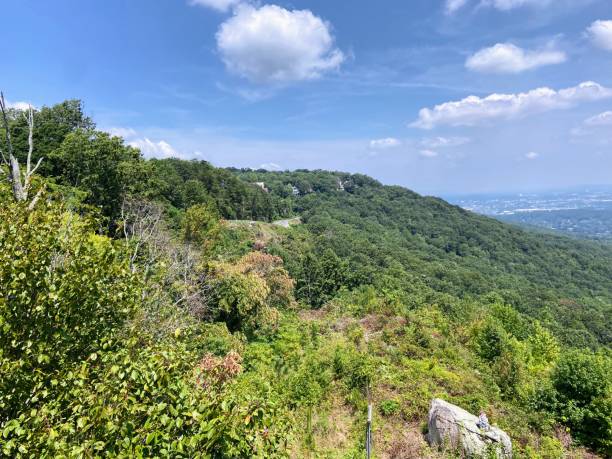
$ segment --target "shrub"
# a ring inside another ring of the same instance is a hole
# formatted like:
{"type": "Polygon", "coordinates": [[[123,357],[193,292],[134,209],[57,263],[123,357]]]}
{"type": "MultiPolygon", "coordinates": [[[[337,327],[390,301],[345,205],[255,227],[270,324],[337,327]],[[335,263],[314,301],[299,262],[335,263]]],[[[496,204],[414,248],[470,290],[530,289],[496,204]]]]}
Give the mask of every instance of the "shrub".
{"type": "Polygon", "coordinates": [[[540,444],[539,453],[542,459],[563,459],[564,455],[564,450],[563,446],[559,440],[555,438],[549,437],[542,437],[540,444]]]}
{"type": "Polygon", "coordinates": [[[534,364],[538,366],[549,366],[557,361],[560,351],[559,343],[556,338],[538,322],[535,322],[534,330],[528,341],[531,348],[531,357],[534,364]]]}
{"type": "Polygon", "coordinates": [[[384,400],[380,403],[379,408],[381,413],[385,416],[390,416],[394,415],[398,413],[400,409],[400,404],[395,400],[384,400]]]}
{"type": "Polygon", "coordinates": [[[497,384],[506,398],[517,398],[521,395],[521,391],[526,375],[525,363],[527,356],[526,346],[514,338],[511,338],[506,344],[501,354],[496,360],[492,366],[494,377],[497,384]]]}
{"type": "Polygon", "coordinates": [[[554,386],[564,401],[573,401],[580,407],[588,405],[593,399],[605,395],[610,385],[611,369],[610,364],[610,360],[601,355],[578,351],[571,351],[566,353],[562,356],[555,369],[552,376],[554,386]]]}
{"type": "Polygon", "coordinates": [[[335,350],[333,361],[333,367],[337,377],[343,381],[348,389],[354,389],[361,392],[365,391],[368,385],[372,380],[375,373],[375,365],[372,357],[365,353],[358,352],[352,348],[338,346],[335,350]]]}
{"type": "Polygon", "coordinates": [[[564,354],[560,359],[552,375],[552,379],[557,401],[556,409],[560,420],[570,427],[575,437],[584,444],[595,447],[599,451],[607,455],[612,454],[612,359],[606,355],[580,351],[571,351],[564,354]]]}
{"type": "Polygon", "coordinates": [[[183,235],[185,240],[197,245],[200,249],[207,253],[213,250],[220,237],[221,227],[219,214],[214,203],[211,199],[207,199],[206,204],[198,204],[188,208],[185,214],[183,222],[183,235]]]}
{"type": "Polygon", "coordinates": [[[492,362],[502,355],[508,339],[506,332],[499,322],[493,319],[489,319],[477,328],[474,335],[474,345],[478,354],[484,359],[490,362],[492,362]]]}
{"type": "Polygon", "coordinates": [[[282,266],[282,262],[280,258],[260,253],[252,253],[241,258],[236,264],[224,263],[213,263],[210,268],[212,276],[211,283],[213,300],[215,304],[212,311],[215,318],[225,321],[231,331],[241,331],[250,336],[259,335],[268,335],[274,332],[278,326],[279,316],[279,309],[293,304],[293,283],[282,266]]]}
{"type": "Polygon", "coordinates": [[[35,391],[52,390],[49,381],[58,371],[75,363],[98,351],[102,344],[133,312],[139,293],[139,282],[130,272],[126,262],[116,250],[109,239],[93,234],[87,221],[67,212],[57,205],[49,204],[31,212],[16,203],[1,207],[0,213],[0,356],[2,375],[0,383],[0,422],[33,404],[32,395],[35,391]]]}
{"type": "Polygon", "coordinates": [[[290,426],[282,413],[264,399],[240,392],[234,381],[240,371],[239,354],[231,353],[223,358],[205,356],[197,365],[197,354],[191,353],[181,341],[157,345],[132,338],[109,352],[103,352],[62,373],[55,383],[63,390],[55,397],[41,397],[37,404],[3,426],[0,452],[9,457],[95,457],[103,455],[117,457],[281,457],[290,426]]]}

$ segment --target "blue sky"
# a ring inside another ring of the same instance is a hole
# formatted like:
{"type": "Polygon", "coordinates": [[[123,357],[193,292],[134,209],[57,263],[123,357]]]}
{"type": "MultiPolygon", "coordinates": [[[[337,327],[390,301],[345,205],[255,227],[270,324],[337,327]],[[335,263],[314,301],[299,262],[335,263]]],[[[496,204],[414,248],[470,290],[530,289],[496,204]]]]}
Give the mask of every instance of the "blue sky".
{"type": "Polygon", "coordinates": [[[100,128],[121,135],[147,155],[206,159],[219,166],[264,167],[271,169],[318,168],[367,173],[386,183],[403,185],[420,192],[434,194],[545,189],[580,185],[612,183],[612,2],[605,0],[335,0],[257,2],[246,0],[5,0],[0,38],[0,86],[11,103],[30,102],[36,106],[48,105],[70,98],[81,98],[100,128]]]}

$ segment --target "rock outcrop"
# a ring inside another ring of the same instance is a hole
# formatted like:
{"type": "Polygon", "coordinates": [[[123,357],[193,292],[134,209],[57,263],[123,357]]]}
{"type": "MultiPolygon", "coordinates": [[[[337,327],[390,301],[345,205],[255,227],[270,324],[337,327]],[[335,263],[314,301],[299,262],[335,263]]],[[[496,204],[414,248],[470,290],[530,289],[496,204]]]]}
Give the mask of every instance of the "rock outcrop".
{"type": "Polygon", "coordinates": [[[459,407],[438,399],[434,399],[431,404],[428,425],[428,440],[431,445],[461,451],[465,457],[475,458],[490,457],[491,453],[501,459],[512,459],[512,444],[508,435],[500,429],[492,426],[487,430],[480,429],[477,425],[478,418],[459,407]]]}

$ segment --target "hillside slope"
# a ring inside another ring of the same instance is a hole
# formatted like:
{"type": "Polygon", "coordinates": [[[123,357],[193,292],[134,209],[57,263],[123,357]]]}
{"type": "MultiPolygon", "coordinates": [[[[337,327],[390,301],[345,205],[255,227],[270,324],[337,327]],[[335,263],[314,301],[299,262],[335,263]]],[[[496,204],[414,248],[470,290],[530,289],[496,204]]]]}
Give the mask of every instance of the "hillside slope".
{"type": "Polygon", "coordinates": [[[436,198],[424,197],[400,187],[384,186],[368,178],[339,173],[311,172],[280,173],[244,171],[238,174],[244,179],[265,182],[272,195],[298,182],[304,191],[294,198],[293,207],[295,213],[301,216],[311,237],[311,250],[321,253],[328,249],[347,262],[354,284],[372,283],[382,270],[391,270],[397,263],[405,275],[415,276],[433,290],[462,298],[477,297],[495,292],[519,310],[547,323],[570,345],[579,346],[612,343],[612,247],[561,237],[533,233],[464,210],[436,198]]]}

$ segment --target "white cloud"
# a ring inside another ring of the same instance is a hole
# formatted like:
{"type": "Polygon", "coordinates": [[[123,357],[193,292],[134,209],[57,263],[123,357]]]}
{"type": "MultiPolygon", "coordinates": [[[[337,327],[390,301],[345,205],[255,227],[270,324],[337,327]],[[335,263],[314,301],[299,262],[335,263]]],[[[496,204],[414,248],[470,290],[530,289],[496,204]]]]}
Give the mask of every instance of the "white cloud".
{"type": "Polygon", "coordinates": [[[468,69],[475,71],[489,73],[518,73],[543,66],[565,62],[567,58],[564,52],[550,49],[534,50],[526,50],[510,43],[499,43],[491,47],[481,49],[467,59],[465,64],[468,69]]]}
{"type": "Polygon", "coordinates": [[[431,149],[450,147],[455,147],[463,145],[470,142],[471,139],[464,137],[437,137],[433,138],[425,138],[420,141],[421,145],[426,148],[431,149]]]}
{"type": "Polygon", "coordinates": [[[447,14],[452,14],[472,1],[476,5],[480,7],[491,7],[501,11],[509,11],[523,7],[537,7],[541,8],[560,5],[565,6],[574,6],[581,3],[587,3],[591,0],[478,0],[446,0],[445,6],[447,14]]]}
{"type": "Polygon", "coordinates": [[[401,141],[395,138],[383,138],[370,141],[370,149],[385,149],[397,147],[401,145],[401,141]]]}
{"type": "Polygon", "coordinates": [[[258,169],[262,169],[270,171],[280,171],[284,168],[278,164],[271,162],[270,163],[266,163],[259,165],[258,169]]]}
{"type": "Polygon", "coordinates": [[[468,2],[468,0],[446,0],[445,9],[447,14],[452,14],[458,10],[464,7],[468,2]]]}
{"type": "Polygon", "coordinates": [[[7,101],[6,104],[7,104],[7,108],[10,108],[23,111],[28,110],[31,105],[30,103],[22,101],[14,102],[7,101]]]}
{"type": "Polygon", "coordinates": [[[476,96],[469,96],[459,101],[453,101],[444,103],[431,108],[424,108],[420,110],[418,119],[409,126],[424,129],[431,129],[440,125],[463,126],[471,126],[495,119],[509,119],[521,117],[530,114],[571,107],[581,102],[599,100],[612,97],[612,89],[606,88],[594,82],[583,82],[577,86],[557,91],[547,87],[538,88],[525,93],[509,94],[499,94],[495,93],[483,98],[476,96]]]}
{"type": "Polygon", "coordinates": [[[593,22],[587,30],[587,34],[591,40],[594,45],[605,50],[612,51],[612,20],[598,20],[593,22]]]}
{"type": "Polygon", "coordinates": [[[424,157],[429,158],[437,157],[438,155],[439,154],[435,151],[427,149],[424,149],[419,152],[420,155],[424,157]]]}
{"type": "Polygon", "coordinates": [[[525,6],[533,6],[542,7],[547,6],[552,3],[552,0],[482,0],[481,4],[483,5],[492,6],[499,10],[506,11],[525,6]]]}
{"type": "Polygon", "coordinates": [[[115,127],[109,127],[111,128],[103,129],[107,132],[112,136],[118,137],[122,137],[124,139],[129,139],[133,138],[137,136],[137,132],[133,129],[131,128],[115,127]]]}
{"type": "Polygon", "coordinates": [[[598,136],[604,133],[608,133],[612,124],[612,111],[606,111],[586,119],[585,119],[581,125],[570,130],[571,135],[576,138],[583,137],[598,136]]]}
{"type": "Polygon", "coordinates": [[[223,12],[227,12],[232,8],[238,5],[242,0],[189,0],[189,5],[194,5],[207,7],[223,12]]]}
{"type": "Polygon", "coordinates": [[[612,126],[612,111],[607,111],[594,116],[589,118],[584,121],[584,124],[590,126],[612,126]]]}
{"type": "Polygon", "coordinates": [[[233,16],[222,24],[216,35],[218,51],[229,71],[257,83],[284,83],[318,78],[328,71],[337,70],[344,60],[344,54],[335,47],[329,24],[307,10],[290,11],[275,5],[267,5],[257,8],[247,5],[240,5],[234,12],[233,16]]]}
{"type": "Polygon", "coordinates": [[[537,159],[540,155],[536,152],[534,152],[533,151],[525,154],[525,158],[529,160],[533,160],[537,159]]]}
{"type": "Polygon", "coordinates": [[[161,158],[179,158],[183,156],[175,150],[170,144],[163,140],[157,142],[151,141],[148,137],[135,139],[128,142],[128,145],[139,149],[145,157],[152,158],[150,157],[161,158]]]}
{"type": "Polygon", "coordinates": [[[184,157],[180,153],[167,142],[163,140],[157,141],[153,141],[148,137],[143,135],[132,128],[118,127],[110,127],[101,129],[113,136],[123,138],[126,144],[139,149],[145,157],[168,158],[172,157],[179,158],[184,157]]]}

